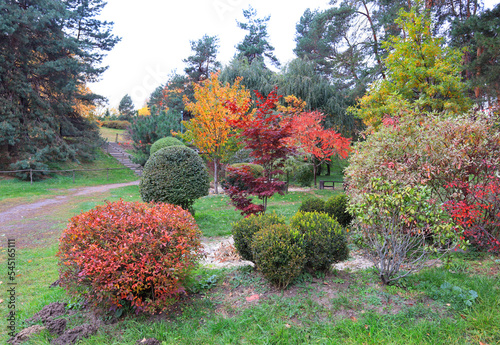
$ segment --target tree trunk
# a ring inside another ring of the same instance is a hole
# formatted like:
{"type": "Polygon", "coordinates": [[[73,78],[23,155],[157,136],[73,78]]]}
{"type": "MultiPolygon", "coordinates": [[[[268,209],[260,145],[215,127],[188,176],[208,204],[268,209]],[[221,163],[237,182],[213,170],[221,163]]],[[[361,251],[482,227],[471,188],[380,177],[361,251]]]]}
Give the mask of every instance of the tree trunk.
{"type": "Polygon", "coordinates": [[[218,194],[218,168],[217,159],[215,159],[214,162],[214,188],[215,194],[218,194]]]}
{"type": "Polygon", "coordinates": [[[313,168],[314,182],[314,186],[316,189],[317,183],[316,168],[316,164],[314,163],[313,164],[313,168]]]}

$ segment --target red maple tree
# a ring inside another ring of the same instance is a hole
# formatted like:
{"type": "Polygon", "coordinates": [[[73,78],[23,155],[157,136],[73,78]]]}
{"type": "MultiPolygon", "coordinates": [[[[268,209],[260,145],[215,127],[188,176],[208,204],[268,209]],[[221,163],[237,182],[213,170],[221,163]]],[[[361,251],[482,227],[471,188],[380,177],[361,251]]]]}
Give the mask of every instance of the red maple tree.
{"type": "Polygon", "coordinates": [[[325,115],[317,111],[312,112],[303,112],[291,118],[290,122],[293,132],[292,141],[301,148],[312,161],[314,174],[314,184],[316,187],[316,171],[318,167],[326,161],[330,161],[332,156],[337,155],[345,159],[350,151],[350,139],[344,137],[332,129],[325,129],[322,125],[325,115]]]}

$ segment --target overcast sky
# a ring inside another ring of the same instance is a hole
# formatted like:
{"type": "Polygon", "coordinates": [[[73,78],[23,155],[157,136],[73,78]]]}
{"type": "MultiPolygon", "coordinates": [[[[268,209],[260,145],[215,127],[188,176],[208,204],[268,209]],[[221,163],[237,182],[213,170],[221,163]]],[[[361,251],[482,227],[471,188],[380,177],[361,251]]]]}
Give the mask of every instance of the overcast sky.
{"type": "MultiPolygon", "coordinates": [[[[140,108],[154,89],[167,81],[169,74],[174,70],[182,73],[185,66],[182,60],[191,55],[190,40],[198,40],[205,34],[212,36],[217,35],[221,41],[218,58],[223,64],[227,64],[237,51],[235,47],[244,37],[247,32],[237,27],[236,20],[243,21],[243,10],[248,8],[250,3],[256,10],[259,18],[269,15],[268,30],[271,45],[275,47],[275,54],[283,65],[294,58],[293,50],[295,46],[295,26],[306,9],[327,8],[329,0],[198,0],[109,0],[102,13],[101,19],[114,22],[114,34],[123,38],[108,55],[103,62],[110,67],[103,75],[100,82],[89,85],[93,91],[108,98],[110,107],[118,107],[119,102],[125,94],[130,94],[135,104],[136,108],[140,108]]],[[[486,7],[490,8],[499,0],[485,0],[486,7]]]]}

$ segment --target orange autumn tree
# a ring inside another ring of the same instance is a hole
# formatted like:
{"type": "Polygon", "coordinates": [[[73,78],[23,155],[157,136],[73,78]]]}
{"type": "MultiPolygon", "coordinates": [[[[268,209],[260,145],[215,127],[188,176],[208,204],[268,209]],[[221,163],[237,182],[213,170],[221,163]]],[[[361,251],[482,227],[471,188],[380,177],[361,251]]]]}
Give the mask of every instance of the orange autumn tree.
{"type": "Polygon", "coordinates": [[[234,131],[231,123],[237,120],[237,115],[229,110],[226,106],[227,103],[235,104],[246,112],[250,106],[250,93],[244,86],[240,84],[242,78],[237,78],[232,86],[227,83],[221,86],[218,73],[214,73],[207,79],[198,84],[193,84],[194,90],[194,102],[189,101],[188,97],[184,97],[185,109],[193,114],[192,120],[182,122],[185,128],[184,134],[176,133],[174,134],[191,143],[199,149],[201,154],[206,155],[210,161],[214,163],[214,175],[215,193],[218,194],[218,170],[221,161],[229,151],[235,147],[235,138],[230,136],[234,131]]]}
{"type": "Polygon", "coordinates": [[[344,137],[332,129],[325,129],[322,125],[325,115],[317,111],[312,112],[303,112],[295,116],[291,119],[294,134],[292,139],[311,159],[313,165],[314,177],[314,184],[316,187],[316,174],[317,168],[326,161],[330,161],[332,156],[337,155],[345,159],[350,151],[350,139],[344,137]]]}

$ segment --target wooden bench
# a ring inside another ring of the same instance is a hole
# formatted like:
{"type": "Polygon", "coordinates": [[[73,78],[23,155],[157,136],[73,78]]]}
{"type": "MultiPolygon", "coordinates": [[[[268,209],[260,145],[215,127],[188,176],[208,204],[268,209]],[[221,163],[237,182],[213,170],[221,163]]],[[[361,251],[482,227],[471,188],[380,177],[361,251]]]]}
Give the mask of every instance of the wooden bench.
{"type": "Polygon", "coordinates": [[[319,189],[325,189],[325,187],[331,187],[334,191],[335,187],[335,183],[338,183],[343,184],[343,181],[331,181],[319,180],[319,189]]]}

